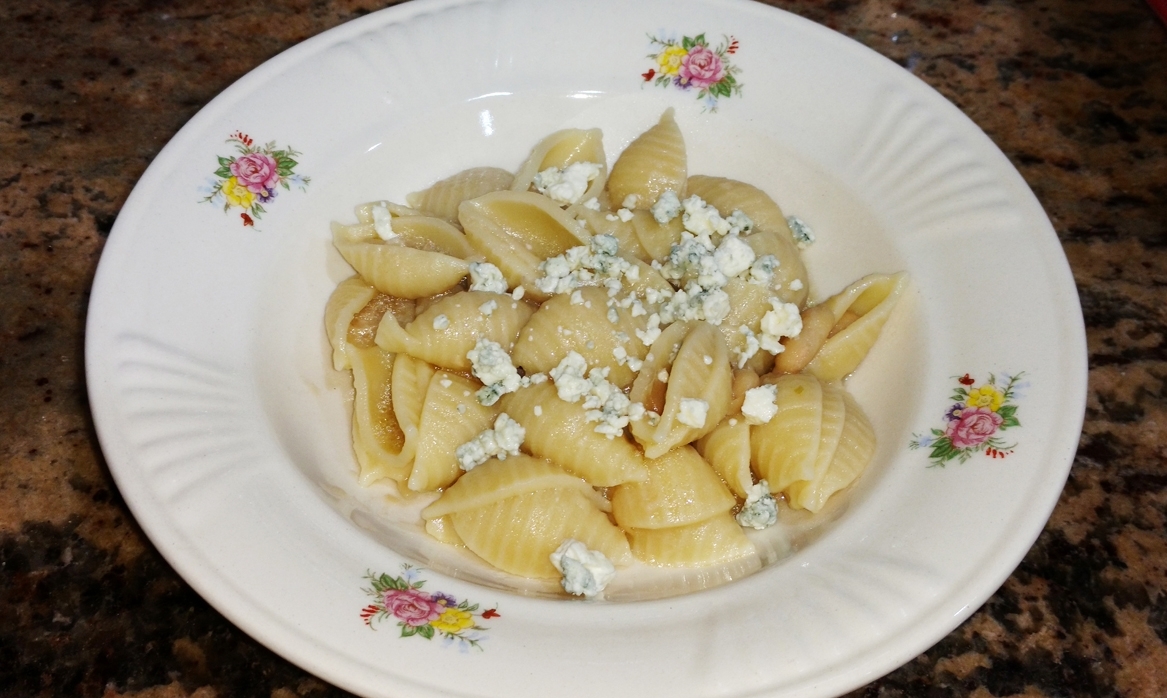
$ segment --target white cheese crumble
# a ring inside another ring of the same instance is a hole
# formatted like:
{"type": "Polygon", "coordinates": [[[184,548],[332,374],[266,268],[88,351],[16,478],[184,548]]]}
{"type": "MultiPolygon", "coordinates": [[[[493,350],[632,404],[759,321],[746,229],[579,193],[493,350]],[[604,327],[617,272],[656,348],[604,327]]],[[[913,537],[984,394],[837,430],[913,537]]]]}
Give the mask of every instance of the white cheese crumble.
{"type": "Polygon", "coordinates": [[[484,315],[488,316],[492,315],[493,312],[498,306],[497,300],[492,299],[479,306],[478,310],[484,315]]]}
{"type": "Polygon", "coordinates": [[[444,378],[440,380],[440,384],[442,387],[447,389],[451,387],[453,383],[449,378],[444,378]]]}
{"type": "Polygon", "coordinates": [[[749,282],[769,286],[773,281],[775,270],[780,264],[774,255],[768,254],[756,258],[750,268],[749,282]]]}
{"type": "Polygon", "coordinates": [[[801,316],[797,305],[789,303],[784,303],[778,298],[772,297],[768,300],[773,308],[762,317],[760,328],[762,333],[759,339],[761,348],[772,354],[779,354],[785,349],[778,341],[783,337],[796,337],[800,334],[802,327],[801,316]]]}
{"type": "Polygon", "coordinates": [[[666,190],[658,199],[651,208],[651,212],[655,220],[660,224],[665,225],[678,216],[682,210],[682,206],[677,194],[671,190],[666,190]]]}
{"type": "Polygon", "coordinates": [[[790,228],[797,246],[800,249],[805,249],[815,242],[816,238],[815,234],[808,224],[804,221],[796,216],[789,216],[785,219],[790,228]]]}
{"type": "Polygon", "coordinates": [[[618,293],[623,278],[633,282],[639,280],[639,267],[618,255],[618,242],[613,235],[602,234],[591,237],[588,245],[570,248],[564,254],[549,258],[540,263],[539,268],[543,275],[535,281],[536,287],[545,294],[557,294],[568,293],[580,287],[601,285],[608,286],[610,296],[614,290],[618,293]]]}
{"type": "Polygon", "coordinates": [[[709,406],[707,401],[699,399],[687,398],[682,398],[680,408],[677,417],[677,421],[684,425],[695,428],[701,428],[705,426],[709,406]]]}
{"type": "Polygon", "coordinates": [[[639,201],[639,195],[635,194],[628,194],[622,202],[622,207],[626,209],[633,209],[637,208],[639,201]]]}
{"type": "Polygon", "coordinates": [[[494,457],[504,460],[510,455],[518,455],[520,446],[525,438],[525,429],[505,413],[501,413],[495,421],[493,429],[484,430],[472,440],[457,447],[455,454],[459,467],[464,471],[468,471],[494,457]]]}
{"type": "Polygon", "coordinates": [[[616,386],[606,379],[610,371],[607,367],[587,369],[586,359],[572,350],[550,373],[560,399],[573,403],[583,400],[586,421],[599,423],[593,430],[611,439],[622,434],[629,422],[640,419],[645,413],[643,405],[632,401],[616,386]]]}
{"type": "Polygon", "coordinates": [[[803,287],[803,282],[799,279],[796,278],[790,282],[789,287],[792,291],[800,291],[803,287]]]}
{"type": "Polygon", "coordinates": [[[601,168],[600,164],[589,162],[575,162],[562,170],[553,167],[545,170],[534,176],[533,183],[537,191],[547,196],[560,204],[576,204],[587,190],[590,182],[600,174],[601,168]]]}
{"type": "Polygon", "coordinates": [[[498,343],[480,337],[473,348],[466,354],[472,365],[472,373],[485,385],[475,393],[479,403],[485,406],[493,405],[502,395],[516,391],[522,384],[522,379],[513,365],[510,357],[498,343]]]}
{"type": "Polygon", "coordinates": [[[440,314],[434,318],[432,324],[433,329],[441,331],[447,329],[450,325],[448,317],[444,314],[440,314]]]}
{"type": "Polygon", "coordinates": [[[523,298],[525,294],[525,289],[522,285],[518,285],[514,290],[511,295],[514,300],[519,300],[523,298]]]}
{"type": "Polygon", "coordinates": [[[744,401],[741,410],[748,424],[755,425],[768,423],[777,413],[778,409],[776,403],[777,388],[773,385],[762,385],[746,391],[744,401]]]}
{"type": "Polygon", "coordinates": [[[391,215],[387,207],[383,204],[377,204],[372,207],[373,223],[374,229],[378,236],[387,241],[399,236],[392,230],[391,215]]]}
{"type": "Polygon", "coordinates": [[[565,540],[550,556],[551,563],[563,576],[561,583],[565,591],[574,595],[581,595],[587,598],[593,598],[599,595],[614,578],[616,572],[613,564],[602,552],[590,550],[582,543],[570,538],[565,540]]]}
{"type": "Polygon", "coordinates": [[[633,212],[627,208],[621,208],[615,213],[618,219],[623,222],[627,222],[631,220],[634,216],[633,212]]]}
{"type": "Polygon", "coordinates": [[[658,339],[662,332],[661,327],[661,316],[657,313],[652,313],[648,318],[645,330],[637,329],[634,332],[645,346],[650,346],[658,339]]]}
{"type": "Polygon", "coordinates": [[[600,203],[596,197],[592,197],[583,203],[583,207],[593,211],[600,211],[601,207],[600,203]]]}
{"type": "Polygon", "coordinates": [[[776,502],[770,493],[767,481],[763,480],[747,489],[747,500],[735,518],[740,525],[747,526],[760,530],[773,525],[777,522],[777,513],[776,502]]]}
{"type": "Polygon", "coordinates": [[[723,240],[714,253],[714,258],[721,273],[728,278],[732,278],[749,269],[757,257],[752,248],[738,237],[728,237],[723,240]]]}
{"type": "Polygon", "coordinates": [[[471,279],[470,291],[481,291],[497,293],[507,293],[507,284],[499,268],[488,262],[471,262],[469,268],[471,279]]]}

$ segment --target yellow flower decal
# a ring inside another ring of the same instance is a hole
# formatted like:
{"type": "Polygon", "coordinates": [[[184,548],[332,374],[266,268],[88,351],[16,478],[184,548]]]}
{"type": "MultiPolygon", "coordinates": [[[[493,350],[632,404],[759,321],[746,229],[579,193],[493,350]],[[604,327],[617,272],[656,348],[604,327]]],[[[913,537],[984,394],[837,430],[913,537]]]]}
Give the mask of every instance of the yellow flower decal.
{"type": "Polygon", "coordinates": [[[436,629],[443,632],[454,634],[473,627],[475,622],[471,614],[465,611],[454,608],[447,608],[438,618],[429,622],[436,629]]]}
{"type": "Polygon", "coordinates": [[[236,177],[232,176],[222,185],[222,191],[229,205],[249,209],[254,204],[255,194],[238,181],[236,177]]]}
{"type": "Polygon", "coordinates": [[[658,64],[662,74],[670,76],[676,75],[679,71],[682,65],[682,59],[688,54],[688,50],[679,45],[673,44],[660,53],[657,57],[658,64]]]}
{"type": "Polygon", "coordinates": [[[969,407],[978,408],[987,408],[993,412],[997,412],[1001,406],[1004,400],[1003,394],[990,385],[986,385],[969,391],[966,403],[969,407]]]}

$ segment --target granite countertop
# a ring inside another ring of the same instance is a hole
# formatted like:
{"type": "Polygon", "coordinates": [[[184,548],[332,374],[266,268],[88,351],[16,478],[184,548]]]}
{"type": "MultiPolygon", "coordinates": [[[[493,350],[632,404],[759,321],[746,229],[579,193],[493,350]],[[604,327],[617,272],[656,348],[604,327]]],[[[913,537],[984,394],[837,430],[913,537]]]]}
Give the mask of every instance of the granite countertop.
{"type": "MultiPolygon", "coordinates": [[[[44,0],[0,5],[0,327],[0,421],[0,696],[199,696],[336,696],[348,695],[282,660],[213,611],[160,557],[130,516],[103,460],[88,410],[82,356],[85,315],[93,274],[119,208],[152,158],[193,114],[245,72],[299,41],[383,6],[372,0],[275,0],[253,3],[44,0]]],[[[946,95],[988,133],[1024,176],[1049,214],[1073,269],[1087,326],[1090,368],[1086,421],[1071,475],[1047,528],[1012,576],[978,612],[929,651],[853,696],[1121,696],[1126,698],[1167,696],[1167,302],[1167,29],[1141,0],[983,0],[955,3],[936,0],[777,0],[774,4],[834,28],[894,60],[946,95]]]]}

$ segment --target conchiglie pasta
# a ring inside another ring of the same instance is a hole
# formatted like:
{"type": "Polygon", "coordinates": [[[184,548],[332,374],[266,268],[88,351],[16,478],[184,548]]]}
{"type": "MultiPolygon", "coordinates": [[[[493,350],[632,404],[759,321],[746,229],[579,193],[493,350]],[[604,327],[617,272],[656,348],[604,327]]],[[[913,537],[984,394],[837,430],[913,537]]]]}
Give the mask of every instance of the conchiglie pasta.
{"type": "Polygon", "coordinates": [[[638,449],[623,438],[610,438],[595,431],[596,423],[588,421],[581,403],[570,403],[560,399],[554,386],[549,383],[542,383],[504,396],[501,400],[502,410],[526,429],[525,448],[535,455],[552,460],[569,472],[598,487],[608,487],[627,482],[646,480],[648,476],[647,461],[638,449]]]}
{"type": "Polygon", "coordinates": [[[514,181],[514,174],[496,167],[478,167],[461,171],[452,176],[437,182],[424,190],[409,194],[406,199],[410,206],[427,214],[437,216],[455,223],[458,218],[458,207],[464,201],[490,193],[509,189],[514,181]]]}
{"type": "Polygon", "coordinates": [[[756,554],[756,550],[734,518],[729,513],[721,513],[699,522],[674,527],[658,529],[644,529],[632,528],[627,531],[632,553],[638,560],[654,566],[669,567],[704,567],[725,563],[756,554]]]}
{"type": "Polygon", "coordinates": [[[572,247],[585,244],[589,236],[576,222],[546,197],[535,193],[510,191],[493,193],[462,203],[459,209],[459,219],[471,244],[490,262],[499,268],[511,288],[521,285],[536,299],[544,301],[547,297],[535,288],[534,281],[541,275],[537,266],[546,259],[559,255],[572,247]]]}
{"type": "Polygon", "coordinates": [[[712,431],[696,442],[696,448],[703,458],[709,463],[730,489],[738,498],[745,499],[747,495],[747,490],[753,483],[751,468],[750,425],[740,418],[725,420],[712,431]]]}
{"type": "Polygon", "coordinates": [[[617,523],[623,528],[664,528],[698,522],[717,514],[729,511],[737,502],[715,471],[692,447],[683,445],[648,463],[649,477],[646,481],[623,484],[612,489],[610,495],[613,515],[617,523]]]}
{"type": "Polygon", "coordinates": [[[823,387],[812,375],[788,375],[775,380],[777,413],[768,423],[752,426],[750,440],[752,464],[759,477],[768,481],[771,492],[778,493],[794,482],[813,478],[823,424],[823,387]]]}
{"type": "Polygon", "coordinates": [[[350,364],[346,351],[350,324],[355,316],[376,295],[376,290],[363,281],[358,275],[341,282],[332,293],[325,307],[325,323],[326,331],[332,350],[332,359],[334,367],[338,371],[348,369],[350,364]]]}
{"type": "MultiPolygon", "coordinates": [[[[716,328],[704,322],[695,322],[684,336],[668,371],[669,379],[665,386],[659,421],[653,426],[644,419],[633,423],[633,435],[644,448],[647,457],[656,458],[673,448],[694,441],[713,429],[725,415],[731,398],[732,371],[725,342],[716,328]]],[[[632,387],[630,398],[643,404],[654,411],[658,404],[652,394],[659,380],[657,372],[642,370],[632,387]]],[[[655,357],[652,366],[661,365],[659,357],[672,355],[677,338],[666,330],[648,352],[655,357]]]]}
{"type": "Polygon", "coordinates": [[[908,283],[908,275],[902,272],[894,275],[875,274],[865,277],[822,304],[830,309],[836,320],[831,335],[806,367],[807,371],[826,381],[840,380],[855,370],[874,344],[908,283]]]}
{"type": "Polygon", "coordinates": [[[481,337],[496,342],[506,350],[512,348],[519,333],[534,311],[528,303],[512,299],[509,295],[476,291],[466,291],[447,296],[431,305],[403,328],[391,314],[386,314],[380,325],[376,337],[377,344],[386,351],[405,353],[446,369],[465,372],[472,368],[467,355],[481,337]]]}
{"type": "Polygon", "coordinates": [[[418,435],[414,461],[407,485],[413,491],[433,491],[447,486],[454,482],[461,473],[455,454],[457,448],[491,427],[498,413],[498,409],[481,405],[474,396],[481,384],[463,376],[438,370],[430,378],[418,424],[418,435]]]}
{"type": "Polygon", "coordinates": [[[607,184],[610,200],[615,204],[621,204],[631,195],[635,195],[638,201],[634,208],[650,208],[665,191],[673,191],[679,196],[684,196],[687,176],[687,155],[682,133],[674,118],[674,110],[670,108],[664,112],[658,123],[640,135],[626,147],[611,169],[607,184]]]}
{"type": "Polygon", "coordinates": [[[786,490],[787,498],[792,507],[817,512],[823,507],[830,496],[852,482],[866,466],[874,452],[875,444],[874,433],[869,421],[856,404],[842,389],[831,386],[823,386],[824,410],[823,428],[814,475],[811,479],[793,482],[786,490]]]}
{"type": "Polygon", "coordinates": [[[629,356],[637,362],[647,353],[647,349],[634,333],[645,328],[644,317],[633,318],[629,310],[617,307],[608,308],[609,298],[606,291],[597,287],[579,288],[578,302],[570,295],[558,295],[545,302],[532,316],[521,332],[512,355],[513,364],[523,368],[528,374],[551,371],[572,350],[584,357],[589,367],[606,367],[610,369],[608,380],[623,389],[631,384],[636,373],[628,365],[629,356]],[[616,322],[611,321],[608,314],[613,312],[616,322]]]}
{"type": "Polygon", "coordinates": [[[583,480],[566,472],[555,464],[547,460],[522,454],[509,457],[504,461],[493,459],[473,469],[443,493],[441,497],[423,510],[422,515],[427,519],[443,516],[467,509],[477,508],[499,500],[542,489],[573,489],[588,497],[596,507],[606,511],[608,503],[583,480]]]}
{"type": "Polygon", "coordinates": [[[359,479],[364,486],[384,478],[402,481],[408,476],[416,446],[416,429],[408,429],[399,422],[394,408],[393,381],[394,356],[377,348],[360,348],[350,344],[346,349],[353,372],[354,392],[353,419],[353,443],[360,470],[359,479]]]}
{"type": "Polygon", "coordinates": [[[334,244],[342,256],[357,272],[363,279],[383,293],[406,298],[419,298],[436,294],[455,286],[469,273],[469,261],[438,252],[416,249],[407,246],[400,241],[347,243],[338,241],[334,244]]]}
{"type": "Polygon", "coordinates": [[[516,191],[526,191],[531,187],[536,175],[549,168],[565,169],[572,164],[586,162],[600,166],[600,173],[590,183],[586,191],[580,197],[578,201],[582,202],[596,196],[603,190],[607,175],[607,166],[600,129],[566,129],[554,133],[546,137],[536,145],[532,152],[516,174],[511,188],[516,191]]]}
{"type": "Polygon", "coordinates": [[[435,252],[465,260],[474,259],[479,256],[461,231],[448,222],[440,218],[425,216],[407,216],[392,219],[392,231],[400,237],[403,244],[414,249],[435,252]]]}

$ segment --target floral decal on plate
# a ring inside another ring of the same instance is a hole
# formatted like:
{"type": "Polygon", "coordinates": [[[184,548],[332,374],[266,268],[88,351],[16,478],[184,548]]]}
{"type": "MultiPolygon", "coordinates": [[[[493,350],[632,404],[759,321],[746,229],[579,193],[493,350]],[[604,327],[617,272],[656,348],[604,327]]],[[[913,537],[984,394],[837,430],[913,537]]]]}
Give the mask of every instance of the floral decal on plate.
{"type": "Polygon", "coordinates": [[[641,75],[645,83],[651,82],[660,87],[674,86],[682,90],[697,89],[697,99],[705,101],[705,110],[716,111],[719,99],[741,94],[742,85],[737,78],[739,69],[731,63],[730,57],[739,50],[739,41],[732,36],[726,37],[714,48],[710,47],[704,33],[692,37],[684,36],[678,41],[674,38],[660,38],[649,34],[649,40],[658,51],[647,56],[657,64],[641,75]]]}
{"type": "Polygon", "coordinates": [[[226,143],[234,145],[237,154],[232,157],[217,156],[219,166],[202,202],[221,204],[225,213],[235,206],[244,210],[240,215],[243,226],[251,226],[266,213],[264,206],[276,198],[279,188],[289,190],[294,186],[304,192],[311,181],[309,177],[295,173],[300,153],[290,147],[279,149],[274,141],[256,147],[252,138],[238,130],[228,138],[226,143]]]}
{"type": "Polygon", "coordinates": [[[371,587],[362,589],[376,600],[361,610],[360,615],[365,624],[375,629],[375,623],[395,619],[403,637],[419,636],[428,640],[439,637],[449,644],[457,643],[462,650],[479,649],[488,629],[478,624],[478,619],[487,620],[501,616],[495,608],[478,612],[479,606],[466,600],[459,601],[451,595],[441,592],[428,592],[422,590],[426,583],[421,577],[421,570],[408,564],[402,564],[402,575],[395,577],[385,574],[366,573],[371,587]]]}
{"type": "Polygon", "coordinates": [[[1016,390],[1027,385],[1020,382],[1025,373],[1021,372],[1011,376],[1004,374],[999,378],[993,374],[988,374],[988,380],[977,387],[976,379],[968,374],[956,378],[957,385],[950,398],[954,402],[944,414],[945,424],[943,428],[932,428],[927,435],[914,435],[908,446],[912,449],[929,448],[932,466],[943,466],[953,460],[964,463],[976,453],[983,452],[994,458],[1003,458],[1012,453],[1017,443],[1009,443],[1000,433],[1021,425],[1017,417],[1016,390]]]}

